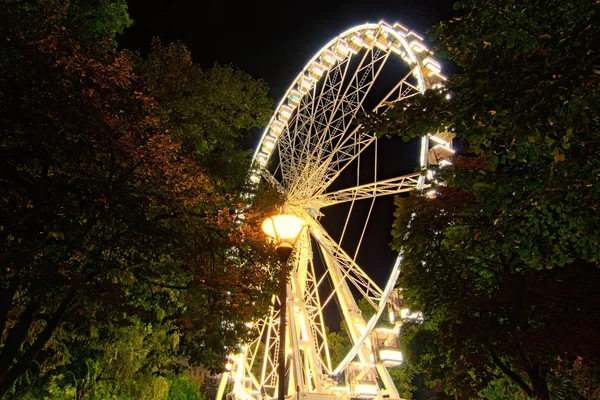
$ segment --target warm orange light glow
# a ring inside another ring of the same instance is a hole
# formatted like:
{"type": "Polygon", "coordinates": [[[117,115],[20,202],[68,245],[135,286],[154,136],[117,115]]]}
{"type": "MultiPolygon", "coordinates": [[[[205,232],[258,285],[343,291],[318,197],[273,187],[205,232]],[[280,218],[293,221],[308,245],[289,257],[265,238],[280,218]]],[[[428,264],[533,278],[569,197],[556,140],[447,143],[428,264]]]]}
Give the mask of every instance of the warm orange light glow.
{"type": "Polygon", "coordinates": [[[269,236],[282,241],[294,241],[301,231],[305,224],[303,220],[293,215],[280,214],[268,218],[263,222],[262,227],[263,232],[269,236]]]}

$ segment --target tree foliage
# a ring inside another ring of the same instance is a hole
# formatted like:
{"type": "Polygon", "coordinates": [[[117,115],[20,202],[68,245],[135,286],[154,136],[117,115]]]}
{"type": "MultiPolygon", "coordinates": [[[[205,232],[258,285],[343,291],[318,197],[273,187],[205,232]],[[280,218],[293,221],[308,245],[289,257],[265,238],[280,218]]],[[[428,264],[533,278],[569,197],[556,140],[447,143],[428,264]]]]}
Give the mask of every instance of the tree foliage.
{"type": "Polygon", "coordinates": [[[430,90],[382,116],[366,118],[366,125],[382,134],[396,134],[408,139],[445,129],[454,133],[459,155],[451,168],[435,169],[438,185],[435,199],[417,196],[398,200],[393,247],[404,254],[403,273],[399,282],[409,307],[423,312],[426,323],[421,329],[432,337],[419,362],[432,379],[444,381],[461,396],[479,396],[499,379],[507,379],[529,397],[549,398],[549,391],[558,392],[559,359],[571,366],[580,357],[596,369],[600,358],[597,347],[599,323],[594,311],[600,304],[598,287],[600,246],[598,202],[600,186],[599,117],[600,58],[599,5],[594,1],[554,1],[468,0],[455,4],[461,15],[435,26],[430,33],[438,56],[447,57],[463,70],[450,78],[441,91],[430,90]]]}
{"type": "Polygon", "coordinates": [[[165,400],[204,400],[206,397],[202,395],[199,391],[198,385],[193,382],[192,380],[187,377],[183,376],[178,376],[172,381],[167,399],[165,400]]]}
{"type": "Polygon", "coordinates": [[[268,92],[267,85],[233,66],[215,64],[211,69],[203,70],[193,62],[191,53],[180,43],[172,43],[164,47],[158,38],[154,38],[147,59],[141,59],[138,54],[137,71],[142,78],[146,88],[158,104],[161,123],[180,144],[184,150],[193,154],[204,168],[210,171],[211,178],[218,179],[221,185],[229,184],[231,188],[242,183],[248,169],[249,153],[240,146],[239,141],[248,130],[262,127],[271,115],[271,100],[264,94],[268,92]]]}
{"type": "Polygon", "coordinates": [[[340,329],[337,333],[336,331],[330,332],[327,327],[327,340],[332,368],[336,368],[343,360],[352,348],[352,343],[348,334],[344,327],[340,327],[340,329]]]}
{"type": "Polygon", "coordinates": [[[121,2],[74,2],[47,0],[34,3],[18,2],[0,4],[2,46],[0,50],[0,265],[0,397],[9,391],[15,396],[36,385],[43,390],[71,385],[81,399],[106,378],[123,385],[110,391],[115,396],[133,380],[147,379],[157,399],[169,389],[162,376],[181,358],[219,370],[226,354],[249,333],[244,323],[263,314],[275,285],[271,266],[277,265],[258,223],[278,199],[271,194],[254,196],[254,206],[249,210],[242,176],[249,161],[238,145],[246,131],[265,123],[270,107],[264,84],[231,67],[217,67],[204,72],[192,64],[184,46],[156,47],[146,60],[127,51],[117,52],[112,36],[128,24],[121,2]],[[166,71],[179,75],[189,86],[172,86],[166,71]],[[165,66],[170,50],[182,55],[165,66]],[[239,223],[240,212],[248,223],[239,223]]]}
{"type": "Polygon", "coordinates": [[[89,39],[115,38],[117,34],[122,34],[124,30],[134,24],[127,11],[128,6],[126,0],[75,0],[70,2],[67,10],[69,21],[71,28],[78,31],[78,37],[89,39]]]}

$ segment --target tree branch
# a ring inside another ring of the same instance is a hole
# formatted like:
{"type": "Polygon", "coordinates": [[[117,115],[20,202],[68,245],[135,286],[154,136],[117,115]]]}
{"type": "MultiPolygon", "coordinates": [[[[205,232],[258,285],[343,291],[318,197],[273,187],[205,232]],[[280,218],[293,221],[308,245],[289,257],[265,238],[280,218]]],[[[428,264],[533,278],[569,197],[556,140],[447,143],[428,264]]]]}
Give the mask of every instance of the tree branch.
{"type": "Polygon", "coordinates": [[[19,285],[18,278],[14,277],[14,278],[10,280],[7,287],[0,290],[0,337],[2,337],[5,327],[9,311],[11,307],[13,299],[19,285]]]}
{"type": "Polygon", "coordinates": [[[166,284],[153,281],[149,279],[141,278],[136,275],[136,276],[140,281],[144,281],[153,285],[160,286],[158,287],[165,288],[179,290],[186,290],[190,287],[188,285],[184,286],[166,284]]]}
{"type": "Polygon", "coordinates": [[[33,322],[38,306],[38,302],[31,300],[20,315],[18,320],[14,326],[10,330],[1,352],[0,357],[0,387],[4,379],[26,338],[29,330],[33,322]]]}
{"type": "Polygon", "coordinates": [[[166,214],[160,214],[156,216],[152,219],[150,221],[152,222],[156,222],[167,219],[173,219],[177,218],[182,215],[186,215],[201,218],[207,218],[206,214],[197,213],[190,211],[185,211],[183,212],[173,212],[166,214]]]}
{"type": "Polygon", "coordinates": [[[494,363],[501,369],[503,373],[520,387],[527,395],[531,397],[534,391],[524,382],[522,378],[502,362],[496,354],[491,347],[487,346],[486,347],[494,363]]]}
{"type": "Polygon", "coordinates": [[[16,363],[12,364],[8,370],[3,375],[0,379],[0,399],[10,389],[19,376],[26,372],[37,355],[43,348],[51,337],[61,321],[67,308],[73,299],[73,294],[69,293],[63,300],[52,317],[30,347],[18,358],[16,363]]]}

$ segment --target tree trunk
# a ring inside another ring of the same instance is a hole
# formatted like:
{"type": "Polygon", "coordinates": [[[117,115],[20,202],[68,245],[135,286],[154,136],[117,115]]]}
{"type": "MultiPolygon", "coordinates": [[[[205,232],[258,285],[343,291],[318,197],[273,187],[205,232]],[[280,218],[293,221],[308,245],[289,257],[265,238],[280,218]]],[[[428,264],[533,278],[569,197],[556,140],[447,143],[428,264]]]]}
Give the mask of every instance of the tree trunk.
{"type": "Polygon", "coordinates": [[[2,398],[18,378],[26,372],[37,355],[43,348],[49,340],[62,319],[68,306],[73,297],[70,293],[62,302],[52,317],[47,321],[46,325],[29,348],[22,354],[16,357],[16,361],[8,369],[2,373],[0,380],[0,398],[2,398]]]}
{"type": "Polygon", "coordinates": [[[528,396],[533,397],[533,391],[523,380],[518,374],[511,370],[511,368],[503,363],[497,355],[491,346],[488,346],[487,349],[495,365],[499,367],[505,375],[520,387],[528,396]]]}
{"type": "Polygon", "coordinates": [[[76,400],[82,400],[85,398],[86,392],[86,384],[87,382],[84,378],[79,386],[78,384],[77,387],[76,400]]]}
{"type": "Polygon", "coordinates": [[[548,388],[546,376],[546,372],[540,364],[535,364],[526,370],[532,386],[532,399],[537,400],[550,400],[550,394],[548,388]]]}
{"type": "Polygon", "coordinates": [[[20,315],[18,320],[14,326],[9,331],[6,339],[3,344],[2,350],[0,353],[0,381],[1,383],[13,363],[13,361],[18,354],[26,338],[35,316],[38,309],[38,303],[35,301],[30,301],[20,315]]]}
{"type": "Polygon", "coordinates": [[[0,289],[0,337],[3,334],[13,299],[17,289],[19,285],[18,278],[12,278],[9,282],[6,288],[0,289]]]}

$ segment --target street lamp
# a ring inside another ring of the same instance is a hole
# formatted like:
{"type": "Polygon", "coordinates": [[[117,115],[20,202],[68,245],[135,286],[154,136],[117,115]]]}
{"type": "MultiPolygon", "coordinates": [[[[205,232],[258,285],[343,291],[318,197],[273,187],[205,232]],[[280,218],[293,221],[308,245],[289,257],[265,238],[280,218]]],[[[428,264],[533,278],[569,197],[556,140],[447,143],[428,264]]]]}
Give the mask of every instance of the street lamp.
{"type": "Polygon", "coordinates": [[[293,215],[285,214],[280,214],[267,218],[262,224],[262,229],[265,234],[273,238],[275,242],[276,250],[281,262],[280,281],[280,326],[279,339],[280,341],[278,359],[278,375],[279,379],[278,392],[278,400],[284,400],[285,396],[285,346],[286,324],[286,299],[287,263],[295,245],[305,224],[301,219],[293,215]]]}

